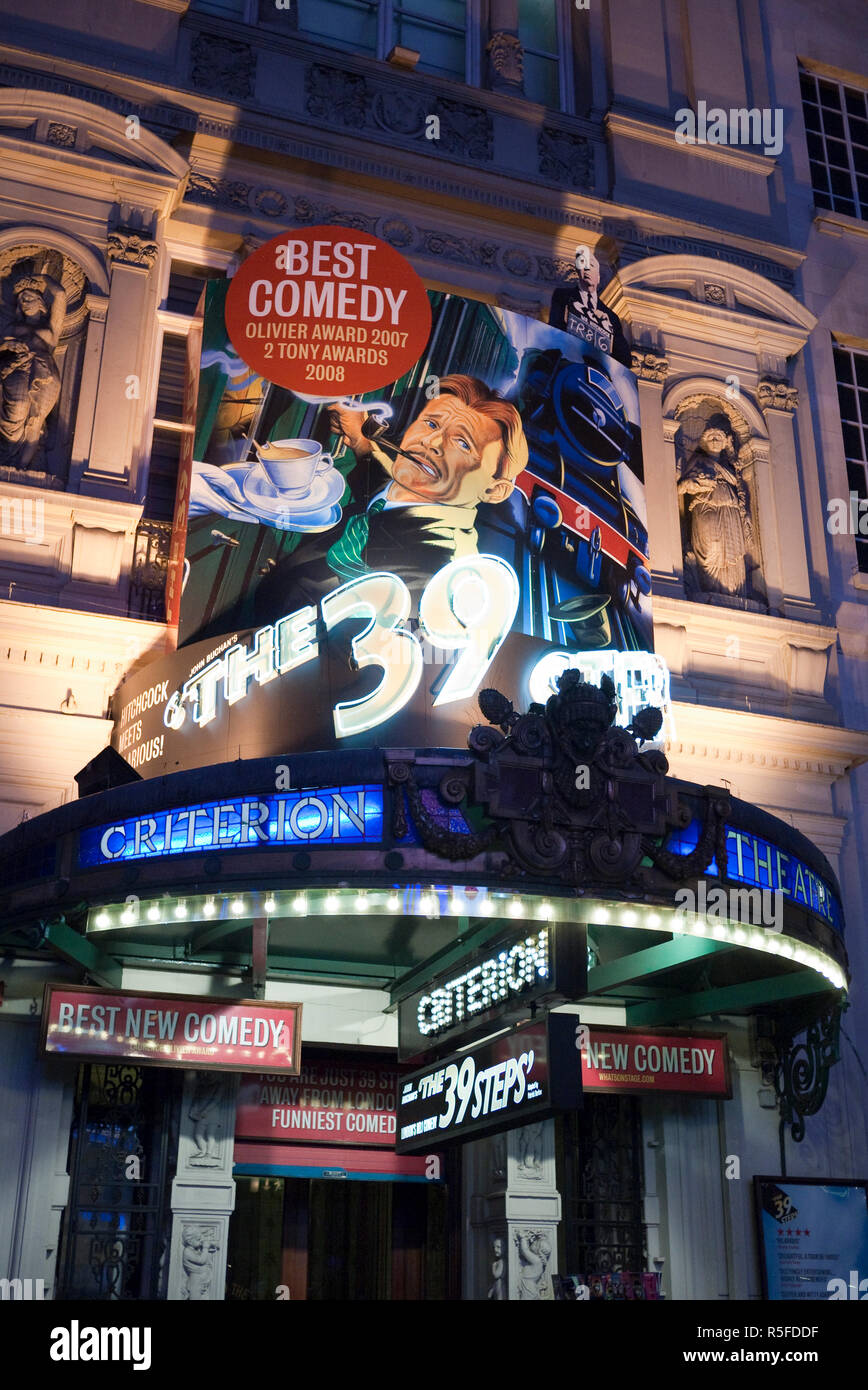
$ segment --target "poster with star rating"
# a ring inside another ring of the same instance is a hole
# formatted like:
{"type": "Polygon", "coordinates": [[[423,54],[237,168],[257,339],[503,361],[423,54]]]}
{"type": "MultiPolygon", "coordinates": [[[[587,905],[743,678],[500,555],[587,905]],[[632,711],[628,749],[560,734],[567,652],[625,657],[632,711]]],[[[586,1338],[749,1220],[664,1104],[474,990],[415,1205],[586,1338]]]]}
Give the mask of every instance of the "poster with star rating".
{"type": "Polygon", "coordinates": [[[758,1226],[763,1296],[769,1300],[868,1300],[868,1181],[756,1176],[754,1180],[758,1226]]]}

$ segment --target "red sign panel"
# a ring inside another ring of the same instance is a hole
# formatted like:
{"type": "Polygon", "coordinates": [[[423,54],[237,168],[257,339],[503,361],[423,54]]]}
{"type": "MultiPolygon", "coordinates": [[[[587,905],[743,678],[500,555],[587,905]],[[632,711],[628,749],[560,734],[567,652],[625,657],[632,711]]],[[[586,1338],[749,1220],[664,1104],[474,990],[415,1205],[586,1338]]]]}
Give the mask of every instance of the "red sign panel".
{"type": "Polygon", "coordinates": [[[731,1094],[725,1036],[685,1033],[660,1034],[637,1030],[590,1026],[581,1053],[583,1090],[588,1091],[629,1092],[637,1094],[685,1093],[710,1097],[727,1097],[731,1094]]]}
{"type": "Polygon", "coordinates": [[[259,1075],[242,1078],[236,1113],[236,1138],[331,1144],[359,1145],[393,1148],[396,1134],[396,1098],[399,1074],[395,1069],[375,1063],[345,1062],[339,1058],[334,1060],[305,1061],[298,1076],[289,1081],[278,1075],[259,1075]]]}
{"type": "Polygon", "coordinates": [[[86,986],[67,988],[48,984],[43,1003],[43,1048],[46,1053],[93,1059],[123,1059],[142,1064],[266,1072],[282,1078],[297,1075],[300,1066],[301,1004],[173,995],[118,992],[86,986]]]}
{"type": "Polygon", "coordinates": [[[240,358],[264,378],[303,396],[341,398],[381,388],[397,380],[415,365],[425,348],[431,327],[431,311],[424,284],[409,262],[384,240],[344,228],[324,225],[280,234],[249,255],[230,282],[226,303],[226,324],[233,347],[240,358]]]}
{"type": "Polygon", "coordinates": [[[238,1140],[234,1149],[234,1171],[237,1176],[262,1174],[287,1177],[360,1178],[370,1180],[443,1181],[442,1159],[438,1153],[420,1157],[400,1156],[391,1149],[336,1147],[272,1144],[238,1140]]]}

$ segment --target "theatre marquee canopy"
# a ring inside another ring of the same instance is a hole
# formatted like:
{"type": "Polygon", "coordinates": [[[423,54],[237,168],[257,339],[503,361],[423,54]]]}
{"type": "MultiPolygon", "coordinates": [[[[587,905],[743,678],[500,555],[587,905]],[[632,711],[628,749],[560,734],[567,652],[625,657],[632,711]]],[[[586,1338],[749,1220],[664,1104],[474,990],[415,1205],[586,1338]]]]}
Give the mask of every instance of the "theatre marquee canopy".
{"type": "Polygon", "coordinates": [[[488,691],[483,702],[489,721],[471,730],[467,750],[350,750],[236,762],[133,783],[87,797],[19,826],[0,840],[2,944],[63,957],[100,985],[118,987],[124,965],[183,962],[246,971],[251,979],[345,980],[393,990],[396,1000],[420,992],[475,950],[490,955],[505,931],[526,925],[528,941],[550,924],[567,943],[571,932],[587,938],[589,967],[582,997],[618,1000],[632,1026],[681,1024],[711,1014],[798,1009],[820,1013],[846,988],[848,971],[838,886],[825,856],[791,827],[721,790],[672,780],[662,753],[643,744],[640,729],[614,728],[611,699],[598,688],[568,679],[547,706],[519,716],[505,698],[488,691]],[[577,787],[575,749],[578,738],[590,772],[589,787],[577,787]]]}

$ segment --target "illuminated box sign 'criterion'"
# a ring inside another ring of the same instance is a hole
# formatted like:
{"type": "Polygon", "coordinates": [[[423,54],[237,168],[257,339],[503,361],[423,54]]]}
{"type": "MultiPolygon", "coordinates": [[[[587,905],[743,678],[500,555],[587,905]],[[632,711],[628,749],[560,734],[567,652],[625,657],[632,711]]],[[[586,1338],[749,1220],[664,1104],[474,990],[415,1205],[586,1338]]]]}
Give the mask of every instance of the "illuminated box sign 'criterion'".
{"type": "Polygon", "coordinates": [[[200,998],[161,993],[136,994],[84,986],[69,988],[46,984],[43,1005],[42,1051],[75,1059],[126,1060],[136,1064],[256,1072],[294,1076],[300,1071],[301,1004],[205,997],[200,998]]]}
{"type": "Polygon", "coordinates": [[[429,1152],[432,1147],[476,1138],[548,1118],[558,1112],[578,1108],[581,1098],[580,1058],[576,1047],[576,1020],[573,1014],[550,1014],[544,1018],[431,1064],[402,1079],[399,1092],[396,1149],[398,1153],[429,1152]]]}
{"type": "Polygon", "coordinates": [[[383,789],[378,785],[360,785],[237,798],[168,810],[82,831],[80,843],[80,864],[95,865],[121,860],[152,858],[188,852],[327,843],[380,842],[383,832],[383,789]]]}
{"type": "Polygon", "coordinates": [[[533,1004],[580,999],[585,992],[587,977],[586,931],[578,924],[552,924],[516,927],[502,937],[474,951],[431,980],[425,987],[402,1000],[399,1005],[399,1057],[406,1060],[491,1030],[492,1019],[523,1013],[533,1004]]]}

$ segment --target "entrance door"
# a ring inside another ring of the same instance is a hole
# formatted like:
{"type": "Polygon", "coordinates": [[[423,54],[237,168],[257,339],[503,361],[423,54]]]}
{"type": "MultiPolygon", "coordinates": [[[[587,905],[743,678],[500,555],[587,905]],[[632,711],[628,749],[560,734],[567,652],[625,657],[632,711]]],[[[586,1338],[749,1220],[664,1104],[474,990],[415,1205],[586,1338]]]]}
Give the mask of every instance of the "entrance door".
{"type": "Polygon", "coordinates": [[[446,1298],[446,1189],[440,1184],[267,1177],[236,1177],[236,1209],[230,1224],[227,1300],[290,1298],[322,1301],[427,1300],[446,1298]]]}

